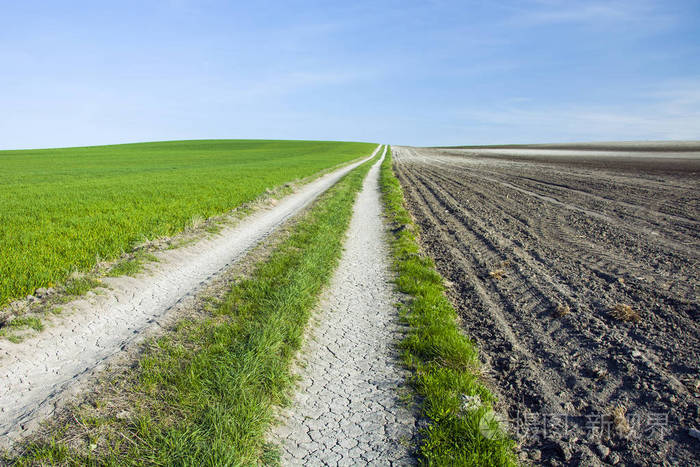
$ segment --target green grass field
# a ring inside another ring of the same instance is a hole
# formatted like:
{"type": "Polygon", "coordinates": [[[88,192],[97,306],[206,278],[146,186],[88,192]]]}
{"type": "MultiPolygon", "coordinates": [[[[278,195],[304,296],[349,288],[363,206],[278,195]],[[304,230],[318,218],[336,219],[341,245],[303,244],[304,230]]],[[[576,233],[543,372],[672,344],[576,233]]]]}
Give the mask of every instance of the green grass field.
{"type": "Polygon", "coordinates": [[[147,143],[60,149],[0,151],[0,307],[13,299],[33,293],[37,288],[63,282],[71,272],[88,270],[99,260],[114,259],[139,241],[179,233],[196,217],[206,218],[226,212],[261,195],[265,190],[293,180],[309,176],[323,169],[369,154],[376,145],[366,143],[243,140],[202,140],[147,143]]]}

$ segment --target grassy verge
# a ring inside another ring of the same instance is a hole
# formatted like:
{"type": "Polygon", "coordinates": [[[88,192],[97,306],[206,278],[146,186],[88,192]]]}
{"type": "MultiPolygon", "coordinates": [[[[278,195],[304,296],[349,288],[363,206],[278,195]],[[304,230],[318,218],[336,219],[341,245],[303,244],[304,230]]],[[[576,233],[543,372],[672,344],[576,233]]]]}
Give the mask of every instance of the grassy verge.
{"type": "Polygon", "coordinates": [[[272,420],[273,407],[286,402],[285,395],[291,386],[290,364],[299,347],[312,308],[340,258],[344,234],[349,224],[356,195],[370,166],[372,160],[351,172],[320,198],[296,225],[291,233],[249,277],[236,284],[221,303],[211,307],[203,318],[182,321],[174,333],[154,341],[127,384],[123,382],[117,392],[119,401],[95,398],[90,407],[74,409],[64,426],[54,428],[52,438],[33,442],[20,457],[12,460],[20,465],[38,463],[125,465],[248,465],[276,460],[275,450],[265,444],[265,434],[272,420]],[[99,409],[111,404],[119,406],[120,412],[99,409]]]}
{"type": "Polygon", "coordinates": [[[409,297],[401,306],[401,315],[409,326],[408,334],[401,343],[404,361],[412,371],[411,384],[421,400],[422,414],[430,423],[423,431],[419,451],[424,465],[515,465],[514,444],[501,429],[492,408],[495,398],[480,381],[477,350],[472,342],[459,332],[456,312],[445,295],[441,276],[436,272],[432,259],[421,253],[417,240],[418,229],[405,208],[402,189],[392,170],[390,150],[381,167],[381,184],[386,214],[393,227],[391,239],[394,267],[397,273],[397,288],[409,297]]]}

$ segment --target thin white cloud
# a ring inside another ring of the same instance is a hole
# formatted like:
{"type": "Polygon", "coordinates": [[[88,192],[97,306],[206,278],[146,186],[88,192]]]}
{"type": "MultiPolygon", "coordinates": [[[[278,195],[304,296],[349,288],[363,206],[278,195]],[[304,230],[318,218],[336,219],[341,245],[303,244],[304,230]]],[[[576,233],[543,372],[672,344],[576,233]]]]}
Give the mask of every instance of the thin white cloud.
{"type": "Polygon", "coordinates": [[[533,27],[546,25],[571,23],[588,24],[597,26],[609,23],[641,23],[655,29],[670,26],[676,19],[660,6],[664,5],[654,1],[636,0],[588,1],[577,2],[557,0],[540,0],[518,8],[517,12],[509,19],[512,24],[525,27],[533,27]]]}
{"type": "Polygon", "coordinates": [[[512,102],[489,108],[478,108],[462,109],[456,116],[463,126],[478,128],[489,142],[512,142],[579,141],[606,140],[700,140],[700,81],[669,82],[639,99],[639,103],[627,107],[595,105],[538,106],[536,100],[517,104],[512,102]]]}
{"type": "Polygon", "coordinates": [[[375,79],[377,78],[377,72],[365,70],[314,71],[309,70],[284,72],[276,75],[268,75],[236,93],[249,99],[277,97],[312,87],[338,86],[375,79]]]}
{"type": "Polygon", "coordinates": [[[651,95],[658,100],[666,113],[681,115],[695,113],[700,114],[700,79],[695,80],[676,80],[666,83],[651,95]]]}

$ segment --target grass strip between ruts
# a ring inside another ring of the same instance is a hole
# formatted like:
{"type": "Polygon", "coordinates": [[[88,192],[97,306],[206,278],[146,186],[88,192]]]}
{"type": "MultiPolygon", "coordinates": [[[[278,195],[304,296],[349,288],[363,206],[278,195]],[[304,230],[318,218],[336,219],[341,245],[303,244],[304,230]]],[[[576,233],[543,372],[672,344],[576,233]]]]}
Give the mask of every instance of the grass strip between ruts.
{"type": "Polygon", "coordinates": [[[257,266],[251,276],[236,284],[220,305],[204,320],[182,322],[174,333],[157,340],[141,361],[132,385],[126,385],[132,405],[128,415],[110,416],[99,420],[76,417],[75,421],[94,433],[82,449],[69,448],[59,433],[51,440],[29,446],[24,455],[14,461],[20,464],[53,463],[69,465],[246,465],[275,462],[277,451],[266,444],[265,435],[273,420],[274,407],[284,403],[293,382],[290,366],[300,345],[312,310],[322,289],[328,282],[341,257],[344,236],[350,221],[356,196],[375,157],[352,171],[321,197],[293,228],[288,238],[278,245],[267,261],[257,266]]]}
{"type": "Polygon", "coordinates": [[[419,451],[421,463],[425,465],[515,465],[514,443],[502,430],[492,409],[495,398],[479,379],[478,354],[475,345],[459,331],[457,320],[457,314],[446,296],[442,278],[435,269],[433,261],[421,251],[417,239],[419,230],[404,205],[403,191],[392,169],[391,150],[381,165],[381,185],[386,215],[392,227],[390,240],[398,290],[407,295],[407,300],[399,307],[402,318],[408,325],[407,335],[400,344],[404,361],[411,371],[410,381],[420,400],[421,414],[430,423],[422,430],[419,451]]]}

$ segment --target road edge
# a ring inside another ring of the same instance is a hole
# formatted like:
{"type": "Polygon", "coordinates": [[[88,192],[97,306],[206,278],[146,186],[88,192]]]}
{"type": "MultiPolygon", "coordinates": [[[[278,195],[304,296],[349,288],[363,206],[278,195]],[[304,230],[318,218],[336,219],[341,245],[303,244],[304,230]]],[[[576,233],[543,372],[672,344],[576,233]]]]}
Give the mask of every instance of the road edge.
{"type": "Polygon", "coordinates": [[[411,372],[409,381],[420,401],[421,415],[427,423],[421,430],[421,442],[418,448],[421,463],[428,465],[516,465],[515,444],[502,425],[503,418],[493,410],[495,397],[482,382],[479,375],[478,351],[473,343],[461,333],[457,323],[457,314],[445,294],[443,279],[436,270],[433,261],[421,251],[418,239],[420,232],[405,206],[402,188],[392,169],[392,155],[390,147],[380,169],[380,184],[385,215],[390,225],[390,244],[397,289],[406,296],[399,306],[400,315],[408,327],[407,335],[400,344],[404,362],[411,372]]]}

